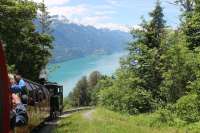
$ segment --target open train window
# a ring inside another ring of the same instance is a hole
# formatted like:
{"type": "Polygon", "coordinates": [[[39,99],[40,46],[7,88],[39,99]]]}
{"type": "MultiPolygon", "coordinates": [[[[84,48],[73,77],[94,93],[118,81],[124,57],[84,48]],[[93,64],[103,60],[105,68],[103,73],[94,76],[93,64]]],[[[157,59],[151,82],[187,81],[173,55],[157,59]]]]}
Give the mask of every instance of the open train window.
{"type": "Polygon", "coordinates": [[[59,94],[63,92],[61,91],[63,91],[61,86],[55,86],[54,90],[54,94],[59,94]]]}
{"type": "Polygon", "coordinates": [[[41,88],[37,90],[37,94],[36,94],[39,102],[40,102],[44,99],[43,92],[41,89],[41,88]]]}

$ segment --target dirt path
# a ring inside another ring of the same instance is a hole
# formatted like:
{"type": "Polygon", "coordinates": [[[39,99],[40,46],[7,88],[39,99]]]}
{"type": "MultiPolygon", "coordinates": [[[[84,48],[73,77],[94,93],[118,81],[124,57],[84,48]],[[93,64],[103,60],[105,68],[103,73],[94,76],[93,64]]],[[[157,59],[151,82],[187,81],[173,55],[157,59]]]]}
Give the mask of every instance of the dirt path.
{"type": "Polygon", "coordinates": [[[62,112],[64,113],[56,119],[56,120],[44,122],[44,123],[37,131],[37,129],[30,133],[53,133],[53,129],[54,131],[59,124],[60,120],[60,119],[69,117],[70,116],[74,113],[77,112],[85,110],[88,110],[90,111],[88,111],[84,113],[86,115],[84,115],[86,119],[90,119],[88,120],[92,119],[92,112],[95,110],[91,110],[89,109],[92,109],[92,107],[80,107],[82,108],[77,108],[65,111],[66,112],[62,112]]]}
{"type": "Polygon", "coordinates": [[[93,119],[92,115],[95,110],[90,110],[86,112],[85,112],[82,114],[84,118],[88,120],[92,120],[93,119]]]}

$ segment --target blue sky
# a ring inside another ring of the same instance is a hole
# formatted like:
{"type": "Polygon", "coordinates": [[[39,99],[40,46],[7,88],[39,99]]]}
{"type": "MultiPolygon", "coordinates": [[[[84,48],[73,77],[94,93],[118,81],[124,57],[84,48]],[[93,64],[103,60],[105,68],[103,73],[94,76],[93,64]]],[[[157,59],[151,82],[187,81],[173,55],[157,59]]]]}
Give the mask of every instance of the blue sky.
{"type": "MultiPolygon", "coordinates": [[[[149,20],[148,13],[153,10],[154,6],[155,6],[156,0],[44,0],[47,5],[49,10],[52,15],[58,15],[67,17],[71,22],[73,22],[85,25],[91,25],[100,28],[118,29],[126,31],[128,26],[129,27],[137,27],[141,22],[141,16],[145,16],[143,17],[149,20]]],[[[164,7],[165,19],[166,20],[168,25],[176,28],[179,23],[179,18],[180,14],[179,7],[176,6],[172,4],[169,3],[174,1],[172,0],[161,0],[162,6],[164,7]]],[[[39,2],[42,0],[35,0],[33,1],[39,2]]]]}

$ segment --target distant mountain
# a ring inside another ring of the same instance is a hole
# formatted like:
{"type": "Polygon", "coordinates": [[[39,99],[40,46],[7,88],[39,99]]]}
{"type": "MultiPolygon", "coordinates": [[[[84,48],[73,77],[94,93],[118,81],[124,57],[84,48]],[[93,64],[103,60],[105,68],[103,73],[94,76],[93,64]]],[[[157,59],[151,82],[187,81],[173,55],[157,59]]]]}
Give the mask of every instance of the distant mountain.
{"type": "Polygon", "coordinates": [[[107,54],[115,52],[122,51],[126,46],[127,42],[131,39],[131,35],[129,33],[120,31],[117,30],[113,31],[106,29],[96,29],[95,27],[89,26],[85,26],[73,23],[70,23],[66,18],[62,19],[58,19],[58,16],[54,16],[53,19],[52,27],[53,31],[53,35],[55,39],[54,43],[53,58],[50,62],[60,62],[75,58],[77,58],[93,54],[107,54]]]}

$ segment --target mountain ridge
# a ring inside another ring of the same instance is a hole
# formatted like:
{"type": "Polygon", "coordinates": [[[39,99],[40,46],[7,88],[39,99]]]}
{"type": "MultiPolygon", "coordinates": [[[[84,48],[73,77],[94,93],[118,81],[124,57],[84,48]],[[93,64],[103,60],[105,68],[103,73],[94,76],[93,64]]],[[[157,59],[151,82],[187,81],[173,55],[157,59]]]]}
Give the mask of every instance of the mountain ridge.
{"type": "Polygon", "coordinates": [[[102,29],[98,29],[92,26],[87,26],[70,22],[69,20],[65,18],[59,19],[57,15],[52,17],[52,22],[51,27],[53,30],[52,34],[54,37],[54,50],[52,51],[53,57],[49,62],[54,63],[66,61],[71,59],[78,58],[93,54],[111,54],[111,53],[123,51],[126,47],[127,41],[128,43],[131,39],[131,35],[129,33],[118,30],[102,29]]]}

